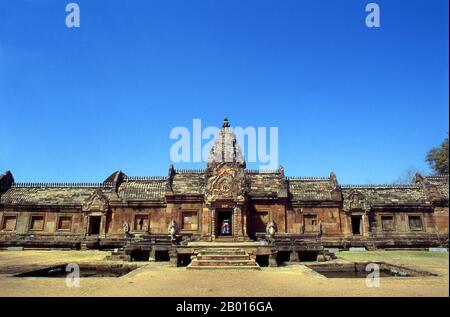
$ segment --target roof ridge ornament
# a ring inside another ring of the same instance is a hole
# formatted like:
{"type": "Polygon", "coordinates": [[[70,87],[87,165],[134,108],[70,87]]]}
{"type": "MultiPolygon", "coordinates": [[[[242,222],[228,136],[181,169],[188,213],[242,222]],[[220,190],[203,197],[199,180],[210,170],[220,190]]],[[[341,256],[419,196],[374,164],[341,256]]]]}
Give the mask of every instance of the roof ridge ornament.
{"type": "Polygon", "coordinates": [[[230,124],[227,117],[225,117],[222,125],[223,128],[229,128],[230,126],[230,124]]]}

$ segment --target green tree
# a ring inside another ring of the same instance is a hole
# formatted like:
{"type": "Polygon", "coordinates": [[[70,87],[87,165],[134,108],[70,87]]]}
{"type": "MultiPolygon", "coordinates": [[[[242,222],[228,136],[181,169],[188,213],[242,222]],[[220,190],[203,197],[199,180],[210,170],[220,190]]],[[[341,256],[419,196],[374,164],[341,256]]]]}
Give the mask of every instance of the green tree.
{"type": "Polygon", "coordinates": [[[442,143],[439,147],[434,147],[428,152],[426,157],[426,161],[429,165],[435,172],[442,173],[449,173],[449,140],[448,136],[442,143]]]}

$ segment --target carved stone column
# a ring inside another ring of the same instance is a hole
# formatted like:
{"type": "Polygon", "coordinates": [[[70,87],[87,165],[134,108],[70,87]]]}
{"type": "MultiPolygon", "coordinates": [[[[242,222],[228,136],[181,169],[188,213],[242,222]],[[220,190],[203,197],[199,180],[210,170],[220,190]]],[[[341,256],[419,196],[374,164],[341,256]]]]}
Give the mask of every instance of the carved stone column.
{"type": "Polygon", "coordinates": [[[154,247],[152,247],[150,251],[149,257],[149,261],[155,261],[156,257],[155,251],[156,251],[154,247]]]}
{"type": "Polygon", "coordinates": [[[216,238],[216,212],[215,208],[211,208],[211,233],[210,231],[211,236],[211,240],[215,240],[216,238]]]}
{"type": "Polygon", "coordinates": [[[362,216],[362,226],[361,224],[362,230],[362,235],[364,236],[368,236],[369,234],[369,223],[368,218],[369,218],[365,212],[362,216]]]}
{"type": "Polygon", "coordinates": [[[246,239],[248,237],[247,228],[247,219],[248,215],[247,208],[244,207],[243,216],[242,215],[243,219],[243,234],[246,239]]]}
{"type": "Polygon", "coordinates": [[[233,236],[235,237],[239,237],[240,235],[240,230],[241,224],[240,226],[241,220],[241,209],[239,206],[235,206],[233,210],[233,236]]]}
{"type": "Polygon", "coordinates": [[[178,265],[177,252],[175,247],[173,247],[168,250],[169,255],[170,263],[172,266],[176,266],[178,265]]]}
{"type": "Polygon", "coordinates": [[[277,267],[278,265],[276,259],[277,255],[277,251],[276,250],[272,250],[270,255],[269,256],[269,267],[277,267]]]}

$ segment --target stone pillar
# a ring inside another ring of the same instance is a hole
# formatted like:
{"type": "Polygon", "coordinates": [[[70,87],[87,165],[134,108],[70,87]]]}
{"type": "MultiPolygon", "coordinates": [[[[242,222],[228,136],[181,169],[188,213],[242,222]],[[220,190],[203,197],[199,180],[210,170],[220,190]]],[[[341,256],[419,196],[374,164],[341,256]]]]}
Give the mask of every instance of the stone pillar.
{"type": "Polygon", "coordinates": [[[101,217],[101,223],[99,236],[101,235],[105,238],[106,238],[107,224],[107,219],[106,214],[103,214],[101,217]]]}
{"type": "Polygon", "coordinates": [[[290,258],[289,261],[292,262],[298,262],[299,260],[299,256],[298,252],[293,250],[290,254],[290,258]]]}
{"type": "Polygon", "coordinates": [[[210,227],[211,240],[215,240],[216,238],[216,213],[215,208],[211,208],[211,229],[210,227]]]}
{"type": "Polygon", "coordinates": [[[241,208],[238,206],[236,206],[233,210],[233,236],[236,237],[240,237],[241,235],[241,230],[240,232],[241,226],[242,217],[241,208]]]}
{"type": "Polygon", "coordinates": [[[243,214],[242,212],[243,216],[242,215],[243,219],[243,234],[246,239],[248,237],[247,228],[247,219],[248,215],[247,208],[243,207],[243,214]]]}
{"type": "Polygon", "coordinates": [[[173,266],[177,266],[178,264],[177,253],[176,248],[170,248],[168,251],[170,260],[170,264],[173,266]]]}
{"type": "Polygon", "coordinates": [[[271,254],[269,256],[269,267],[277,267],[278,265],[276,259],[277,255],[277,251],[271,251],[271,254]]]}
{"type": "Polygon", "coordinates": [[[369,234],[369,229],[368,216],[365,214],[363,214],[362,217],[362,225],[361,223],[362,231],[362,235],[364,236],[368,236],[369,234]]]}
{"type": "Polygon", "coordinates": [[[149,261],[155,261],[155,249],[153,246],[150,251],[149,257],[149,261]]]}
{"type": "Polygon", "coordinates": [[[85,225],[84,229],[85,233],[84,231],[85,236],[88,236],[89,234],[90,221],[90,217],[91,216],[87,215],[85,217],[85,225]]]}

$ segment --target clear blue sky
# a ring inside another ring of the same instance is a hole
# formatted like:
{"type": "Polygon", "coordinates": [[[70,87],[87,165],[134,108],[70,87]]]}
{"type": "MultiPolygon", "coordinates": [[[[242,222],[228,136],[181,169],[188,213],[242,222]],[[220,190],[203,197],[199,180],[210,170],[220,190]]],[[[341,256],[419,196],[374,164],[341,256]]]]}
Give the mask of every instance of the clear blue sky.
{"type": "MultiPolygon", "coordinates": [[[[78,0],[81,11],[81,28],[68,30],[65,25],[65,5],[70,1],[44,0],[0,0],[0,173],[11,169],[17,181],[69,182],[102,181],[113,171],[120,169],[130,175],[166,175],[170,162],[169,150],[174,141],[169,139],[170,130],[176,126],[191,126],[193,118],[202,118],[204,126],[220,125],[224,116],[228,116],[232,125],[279,127],[279,160],[288,175],[326,176],[333,170],[341,183],[391,183],[410,166],[429,172],[423,158],[430,147],[438,145],[447,136],[449,108],[448,85],[448,0],[375,1],[381,6],[381,29],[370,29],[365,26],[365,4],[371,1],[229,0],[152,0],[148,1],[78,0]]],[[[203,164],[176,165],[181,168],[203,167],[203,164]]]]}

